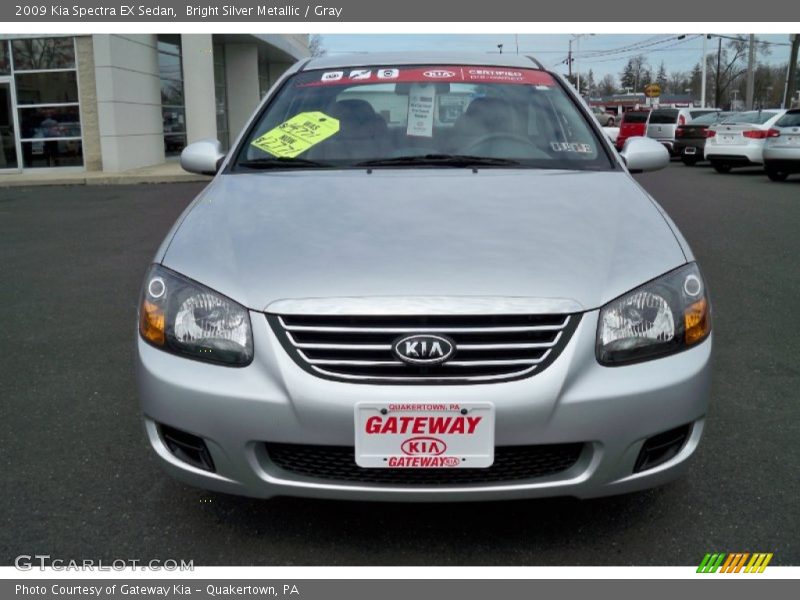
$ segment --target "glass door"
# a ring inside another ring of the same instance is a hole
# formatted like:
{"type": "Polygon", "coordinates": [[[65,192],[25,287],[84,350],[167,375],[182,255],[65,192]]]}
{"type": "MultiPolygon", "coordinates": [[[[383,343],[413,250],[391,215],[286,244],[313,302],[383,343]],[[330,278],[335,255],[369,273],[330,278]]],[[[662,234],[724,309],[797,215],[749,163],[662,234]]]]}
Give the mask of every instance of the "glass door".
{"type": "Polygon", "coordinates": [[[15,124],[15,112],[10,78],[0,78],[0,171],[7,170],[19,170],[18,153],[18,143],[15,124]]]}

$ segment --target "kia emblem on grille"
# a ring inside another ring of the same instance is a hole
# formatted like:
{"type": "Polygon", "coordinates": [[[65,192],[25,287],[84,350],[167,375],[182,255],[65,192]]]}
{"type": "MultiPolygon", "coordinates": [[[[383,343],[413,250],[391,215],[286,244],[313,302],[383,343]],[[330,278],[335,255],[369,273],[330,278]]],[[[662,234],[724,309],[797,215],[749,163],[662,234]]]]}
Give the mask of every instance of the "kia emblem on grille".
{"type": "Polygon", "coordinates": [[[451,339],[438,335],[431,335],[419,334],[406,336],[395,341],[392,346],[392,351],[397,358],[406,363],[417,365],[435,365],[443,363],[452,357],[456,349],[455,344],[451,339]]]}

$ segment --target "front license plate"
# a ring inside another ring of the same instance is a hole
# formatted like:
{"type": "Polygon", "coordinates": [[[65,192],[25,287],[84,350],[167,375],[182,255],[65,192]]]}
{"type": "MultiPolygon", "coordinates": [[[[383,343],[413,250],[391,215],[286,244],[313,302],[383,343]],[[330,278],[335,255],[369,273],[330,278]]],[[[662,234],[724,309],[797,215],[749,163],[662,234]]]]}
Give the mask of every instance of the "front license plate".
{"type": "Polygon", "coordinates": [[[684,154],[688,155],[692,155],[696,154],[696,148],[694,147],[686,147],[684,150],[684,154]]]}
{"type": "Polygon", "coordinates": [[[366,468],[486,468],[492,465],[494,458],[494,440],[495,424],[494,405],[487,402],[447,403],[380,403],[366,402],[357,404],[355,408],[355,459],[358,466],[366,468]]]}

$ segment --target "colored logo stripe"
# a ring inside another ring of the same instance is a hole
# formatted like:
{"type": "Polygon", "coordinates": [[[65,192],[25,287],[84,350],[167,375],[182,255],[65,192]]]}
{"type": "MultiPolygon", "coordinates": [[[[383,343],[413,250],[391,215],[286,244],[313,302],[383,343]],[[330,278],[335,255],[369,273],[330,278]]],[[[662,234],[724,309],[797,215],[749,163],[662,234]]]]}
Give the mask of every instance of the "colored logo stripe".
{"type": "Polygon", "coordinates": [[[726,554],[724,553],[713,553],[715,554],[706,553],[697,570],[698,573],[715,573],[725,558],[726,554]]]}
{"type": "Polygon", "coordinates": [[[747,573],[763,573],[765,569],[773,557],[773,553],[755,553],[752,557],[744,572],[747,573]]]}
{"type": "Polygon", "coordinates": [[[773,556],[773,553],[752,553],[706,553],[696,572],[701,573],[715,573],[719,570],[720,573],[763,573],[773,556]]]}

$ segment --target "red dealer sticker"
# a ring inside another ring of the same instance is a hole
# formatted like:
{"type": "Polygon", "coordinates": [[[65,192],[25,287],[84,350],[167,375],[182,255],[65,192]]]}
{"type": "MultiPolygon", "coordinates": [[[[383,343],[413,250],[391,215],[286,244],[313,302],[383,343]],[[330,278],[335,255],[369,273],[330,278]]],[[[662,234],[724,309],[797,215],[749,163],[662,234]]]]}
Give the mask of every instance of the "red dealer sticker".
{"type": "Polygon", "coordinates": [[[356,463],[363,468],[483,468],[491,466],[494,456],[494,406],[489,403],[358,403],[355,408],[355,445],[356,463]]]}
{"type": "Polygon", "coordinates": [[[357,83],[391,83],[395,82],[408,83],[451,82],[474,83],[490,83],[555,86],[555,79],[549,74],[541,70],[474,66],[430,66],[405,68],[387,67],[359,68],[320,72],[318,80],[299,84],[298,87],[309,87],[333,85],[339,86],[357,83]]]}

